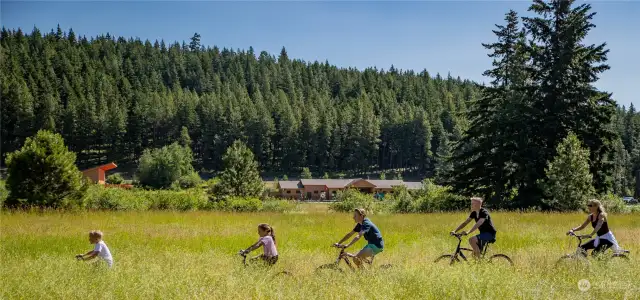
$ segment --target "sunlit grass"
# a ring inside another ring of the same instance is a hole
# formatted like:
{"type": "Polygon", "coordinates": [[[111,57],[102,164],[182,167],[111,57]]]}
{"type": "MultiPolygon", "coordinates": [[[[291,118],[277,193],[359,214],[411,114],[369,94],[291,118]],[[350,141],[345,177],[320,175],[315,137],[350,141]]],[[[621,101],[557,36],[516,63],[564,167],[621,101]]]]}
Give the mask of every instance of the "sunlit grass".
{"type": "MultiPolygon", "coordinates": [[[[282,214],[241,214],[202,212],[102,212],[67,214],[3,213],[0,220],[0,299],[98,299],[121,298],[146,299],[156,298],[199,299],[225,298],[232,299],[316,299],[320,298],[343,299],[424,299],[626,299],[640,299],[640,265],[637,257],[640,250],[640,217],[636,215],[610,215],[610,226],[622,246],[632,252],[630,264],[594,262],[591,267],[581,272],[573,270],[557,270],[552,267],[558,257],[575,249],[575,242],[564,235],[567,229],[583,221],[584,214],[496,213],[492,215],[498,231],[498,241],[489,251],[504,253],[514,258],[515,268],[505,268],[482,264],[473,264],[454,266],[434,265],[433,260],[439,255],[454,250],[456,240],[446,234],[467,216],[463,213],[411,215],[379,215],[371,217],[381,230],[385,239],[385,251],[377,257],[374,265],[393,264],[394,268],[387,270],[374,269],[356,274],[348,272],[341,276],[314,273],[315,267],[335,260],[337,250],[329,247],[354,226],[350,214],[327,213],[321,205],[315,205],[301,212],[282,214]],[[275,228],[280,259],[276,266],[267,271],[243,267],[236,252],[257,240],[256,226],[264,221],[275,228]],[[114,269],[107,271],[97,270],[83,262],[74,261],[74,255],[91,249],[86,233],[92,229],[101,229],[115,259],[114,269]],[[592,287],[586,292],[579,291],[577,283],[580,279],[588,279],[592,287]],[[275,277],[271,275],[283,270],[293,273],[293,277],[275,277]]],[[[365,242],[359,242],[353,251],[362,247],[365,242]]]]}

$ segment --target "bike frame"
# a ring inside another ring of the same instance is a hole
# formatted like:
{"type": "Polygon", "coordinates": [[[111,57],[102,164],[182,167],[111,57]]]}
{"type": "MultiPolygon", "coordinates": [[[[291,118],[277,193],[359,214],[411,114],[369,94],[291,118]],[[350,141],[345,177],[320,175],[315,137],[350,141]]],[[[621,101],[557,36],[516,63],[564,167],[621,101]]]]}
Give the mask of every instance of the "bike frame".
{"type": "MultiPolygon", "coordinates": [[[[473,252],[473,249],[466,248],[461,246],[462,238],[461,240],[462,235],[460,234],[455,234],[452,236],[454,236],[458,239],[458,243],[455,251],[452,255],[452,259],[454,259],[459,256],[458,255],[464,259],[466,261],[468,261],[467,257],[466,257],[462,251],[463,250],[473,252]]],[[[485,258],[484,257],[488,248],[489,243],[484,243],[484,245],[482,245],[481,254],[481,258],[485,258]]]]}
{"type": "Polygon", "coordinates": [[[568,235],[578,238],[578,244],[575,253],[572,255],[581,255],[585,257],[586,259],[588,253],[586,251],[582,250],[581,246],[583,243],[583,238],[579,235],[574,234],[573,232],[568,235]]]}
{"type": "MultiPolygon", "coordinates": [[[[341,262],[339,261],[344,260],[348,267],[353,271],[355,271],[356,270],[354,266],[353,266],[348,258],[349,257],[345,251],[345,248],[341,248],[341,250],[335,262],[336,267],[341,262]]],[[[371,260],[365,258],[361,260],[363,261],[369,265],[371,265],[373,262],[373,258],[369,259],[371,260]]]]}

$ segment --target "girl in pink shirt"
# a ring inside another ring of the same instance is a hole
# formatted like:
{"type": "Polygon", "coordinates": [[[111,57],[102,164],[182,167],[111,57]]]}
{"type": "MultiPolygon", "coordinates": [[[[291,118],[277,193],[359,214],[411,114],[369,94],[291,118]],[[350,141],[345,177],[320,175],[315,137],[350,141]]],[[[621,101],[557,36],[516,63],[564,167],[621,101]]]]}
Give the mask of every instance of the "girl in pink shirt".
{"type": "Polygon", "coordinates": [[[261,246],[263,247],[263,254],[255,258],[262,259],[267,265],[272,265],[276,263],[278,259],[278,253],[276,247],[276,240],[273,228],[269,224],[263,223],[258,225],[258,233],[260,237],[258,241],[254,244],[248,248],[239,252],[245,255],[261,246]]]}

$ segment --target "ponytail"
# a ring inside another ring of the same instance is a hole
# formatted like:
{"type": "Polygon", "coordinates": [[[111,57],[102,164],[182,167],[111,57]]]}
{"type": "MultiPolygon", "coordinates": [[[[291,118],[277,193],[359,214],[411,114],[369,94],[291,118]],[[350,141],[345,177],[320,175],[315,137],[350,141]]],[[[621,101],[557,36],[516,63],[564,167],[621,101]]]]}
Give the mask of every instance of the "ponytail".
{"type": "Polygon", "coordinates": [[[276,243],[276,239],[273,227],[265,223],[260,223],[258,227],[263,230],[268,232],[269,236],[271,236],[274,242],[275,245],[276,243]]]}
{"type": "Polygon", "coordinates": [[[274,245],[277,245],[276,240],[275,231],[274,233],[274,228],[270,226],[270,230],[269,232],[274,242],[274,245]]]}

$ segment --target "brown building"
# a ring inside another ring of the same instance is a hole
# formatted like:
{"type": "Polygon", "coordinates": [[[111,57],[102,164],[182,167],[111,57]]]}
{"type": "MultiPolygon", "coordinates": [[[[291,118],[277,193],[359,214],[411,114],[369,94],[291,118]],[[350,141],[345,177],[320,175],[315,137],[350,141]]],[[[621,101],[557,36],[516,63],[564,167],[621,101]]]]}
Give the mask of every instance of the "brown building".
{"type": "Polygon", "coordinates": [[[422,186],[422,182],[405,182],[401,180],[379,180],[357,179],[303,179],[299,181],[279,181],[276,194],[283,198],[288,199],[324,200],[331,200],[335,198],[338,191],[342,191],[348,188],[354,188],[364,193],[377,194],[385,195],[392,192],[394,187],[403,185],[412,190],[420,189],[422,186]]]}
{"type": "Polygon", "coordinates": [[[286,199],[299,199],[303,189],[299,181],[278,181],[277,187],[279,191],[279,196],[286,199]]]}
{"type": "Polygon", "coordinates": [[[92,182],[100,184],[105,184],[106,179],[105,178],[105,172],[114,169],[118,166],[114,163],[110,163],[103,165],[99,166],[89,169],[81,171],[83,175],[91,180],[92,182]]]}

